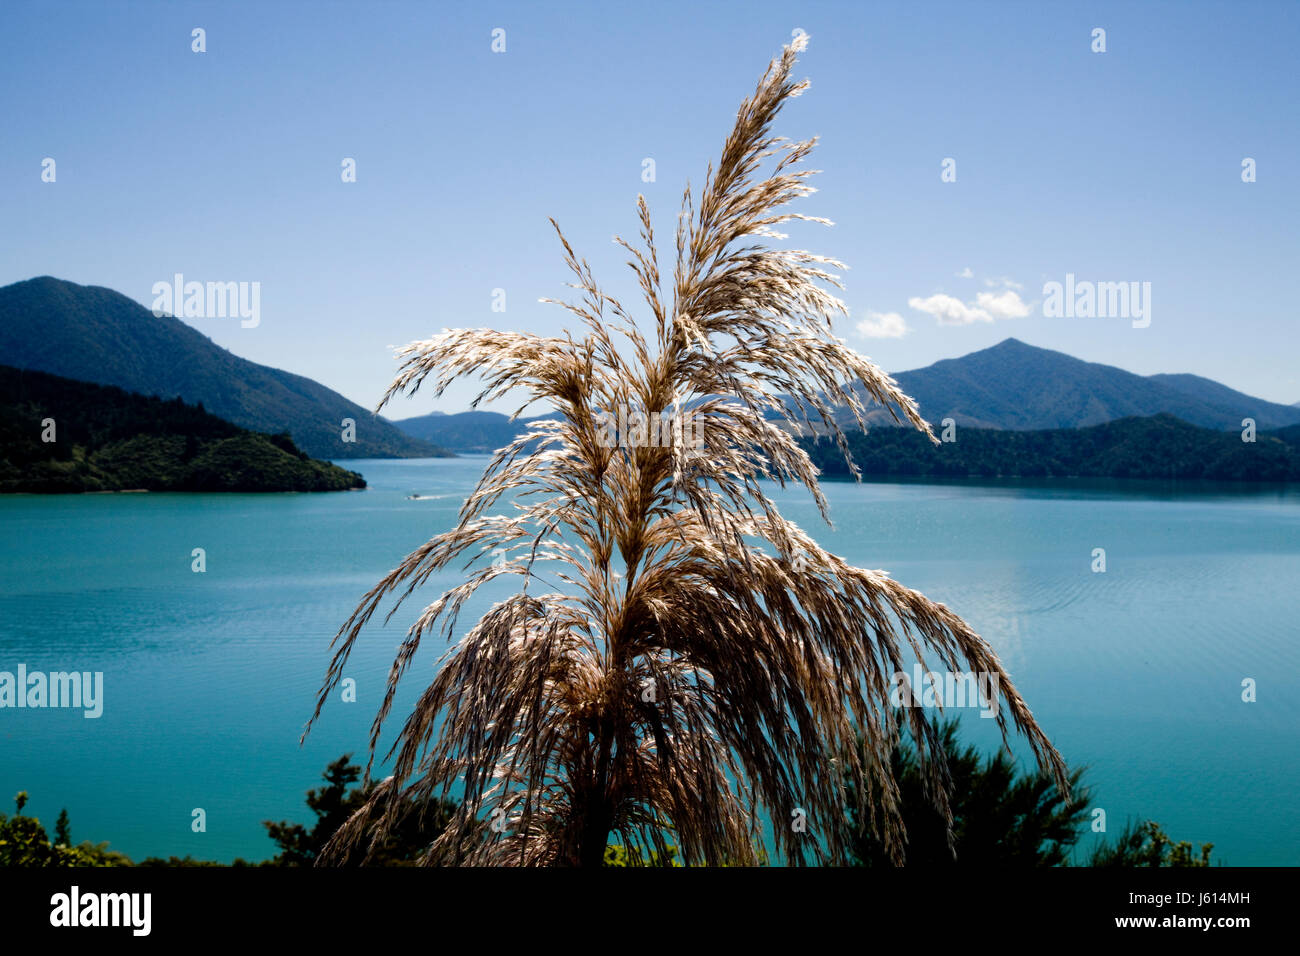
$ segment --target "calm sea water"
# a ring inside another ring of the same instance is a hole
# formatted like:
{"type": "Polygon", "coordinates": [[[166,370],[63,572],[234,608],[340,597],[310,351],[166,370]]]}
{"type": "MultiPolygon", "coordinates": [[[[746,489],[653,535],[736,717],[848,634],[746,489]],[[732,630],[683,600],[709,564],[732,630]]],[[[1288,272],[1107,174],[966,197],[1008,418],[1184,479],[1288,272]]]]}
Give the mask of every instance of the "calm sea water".
{"type": "MultiPolygon", "coordinates": [[[[354,462],[371,484],[366,492],[319,495],[203,495],[157,494],[0,498],[0,669],[103,671],[105,711],[98,720],[67,710],[0,710],[0,800],[27,789],[29,809],[51,828],[61,807],[69,809],[74,840],[106,840],[127,854],[263,859],[275,852],[260,821],[308,818],[303,796],[333,757],[363,750],[392,655],[418,605],[368,629],[348,671],[359,687],[357,704],[333,700],[304,746],[298,741],[327,665],[329,640],[363,593],[413,548],[448,526],[486,459],[354,462]],[[206,549],[206,573],[191,572],[192,548],[206,549]],[[206,833],[191,831],[193,809],[206,811],[206,833]]],[[[960,612],[993,643],[1043,725],[1071,764],[1083,764],[1113,834],[1127,818],[1155,818],[1177,839],[1214,842],[1216,857],[1235,865],[1300,865],[1300,830],[1294,823],[1300,780],[1300,494],[1294,491],[1044,484],[972,485],[837,483],[825,486],[837,527],[826,530],[804,492],[775,492],[784,512],[854,564],[882,569],[960,612]],[[1092,573],[1093,548],[1106,549],[1107,572],[1092,573]],[[1257,681],[1257,703],[1241,701],[1244,678],[1257,681]]],[[[403,717],[442,645],[419,658],[393,714],[403,717]]],[[[991,721],[966,718],[964,739],[992,746],[991,721]]],[[[428,601],[457,580],[452,574],[431,579],[422,594],[428,601]]],[[[501,592],[485,595],[461,617],[470,622],[501,592]]]]}

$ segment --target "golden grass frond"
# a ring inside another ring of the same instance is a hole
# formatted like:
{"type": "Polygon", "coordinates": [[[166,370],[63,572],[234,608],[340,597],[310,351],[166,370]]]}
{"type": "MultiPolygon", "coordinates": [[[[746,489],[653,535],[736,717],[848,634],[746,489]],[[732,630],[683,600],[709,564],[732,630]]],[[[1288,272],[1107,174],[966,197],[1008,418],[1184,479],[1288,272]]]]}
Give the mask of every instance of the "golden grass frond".
{"type": "MultiPolygon", "coordinates": [[[[846,407],[862,427],[871,402],[934,437],[915,404],[885,372],[832,335],[840,263],[812,253],[764,246],[783,222],[812,219],[784,208],[812,191],[806,161],[816,140],[791,142],[770,133],[782,106],[807,87],[790,76],[801,41],[773,60],[738,117],[698,196],[687,190],[679,217],[671,289],[663,286],[648,206],[639,199],[640,245],[622,241],[654,327],[645,335],[620,302],[605,294],[556,226],[580,302],[562,303],[586,328],[583,336],[548,337],[483,329],[455,329],[400,349],[401,370],[382,400],[473,375],[484,384],[475,404],[517,391],[560,412],[495,454],[452,528],[411,554],[369,592],[341,629],[313,721],[339,679],[364,626],[390,597],[397,606],[436,571],[461,562],[475,571],[423,610],[400,648],[372,728],[371,760],[398,687],[424,637],[437,629],[452,645],[396,737],[392,775],[333,841],[335,850],[369,840],[377,846],[410,798],[460,797],[460,810],[428,856],[428,862],[532,865],[599,864],[608,839],[663,852],[671,839],[686,863],[751,863],[764,845],[760,814],[773,818],[775,849],[789,862],[843,862],[850,836],[845,779],[856,778],[860,807],[898,855],[905,839],[888,755],[901,730],[889,699],[890,675],[907,668],[909,655],[999,678],[1002,732],[1017,731],[1066,793],[1065,768],[989,645],[953,612],[875,570],[856,568],[822,549],[764,494],[763,481],[801,482],[826,514],[815,467],[790,432],[814,426],[849,452],[836,413],[846,407]],[[654,415],[684,411],[700,424],[701,443],[609,441],[608,415],[629,407],[654,415]],[[503,575],[519,576],[520,588],[457,638],[458,614],[483,584],[503,575]],[[782,825],[798,810],[808,819],[807,833],[782,825]],[[488,513],[506,500],[515,507],[510,517],[488,513]]],[[[914,709],[903,711],[931,773],[936,801],[947,810],[947,772],[930,723],[914,709]]]]}

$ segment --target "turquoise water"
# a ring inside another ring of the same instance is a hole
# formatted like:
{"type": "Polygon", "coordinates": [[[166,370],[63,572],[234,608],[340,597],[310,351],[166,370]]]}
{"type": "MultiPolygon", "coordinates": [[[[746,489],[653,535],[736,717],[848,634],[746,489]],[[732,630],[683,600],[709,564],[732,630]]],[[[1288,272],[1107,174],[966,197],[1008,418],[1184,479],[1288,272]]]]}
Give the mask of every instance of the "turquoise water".
{"type": "MultiPolygon", "coordinates": [[[[265,858],[275,852],[259,821],[307,818],[303,796],[329,761],[345,751],[362,752],[393,653],[418,605],[405,609],[386,627],[369,627],[347,673],[358,681],[358,703],[332,702],[304,746],[297,743],[328,662],[328,642],[362,594],[414,547],[447,527],[486,459],[352,462],[371,484],[365,492],[318,495],[200,495],[154,494],[0,498],[0,671],[103,671],[104,716],[86,720],[78,710],[0,710],[0,800],[27,789],[29,809],[51,828],[61,806],[69,809],[74,840],[103,840],[134,857],[191,853],[209,859],[265,858]],[[191,572],[191,551],[205,548],[207,572],[191,572]],[[207,832],[191,832],[192,809],[205,809],[207,832]]],[[[1128,816],[1158,819],[1175,838],[1216,843],[1215,857],[1236,865],[1300,864],[1300,829],[1293,824],[1300,781],[1300,613],[1300,492],[1086,484],[832,484],[825,485],[836,528],[822,526],[805,493],[773,492],[785,513],[854,564],[880,569],[956,609],[993,643],[1046,730],[1071,764],[1084,764],[1113,834],[1128,816]],[[1243,678],[1257,681],[1257,703],[1241,702],[1243,678]],[[1092,573],[1093,548],[1106,549],[1107,572],[1092,573]]],[[[393,712],[400,721],[442,645],[422,653],[393,712]]],[[[967,718],[967,740],[992,744],[991,721],[967,718]]],[[[431,579],[422,594],[428,601],[458,580],[451,574],[431,579]]],[[[465,611],[467,622],[503,592],[493,592],[465,611]]]]}

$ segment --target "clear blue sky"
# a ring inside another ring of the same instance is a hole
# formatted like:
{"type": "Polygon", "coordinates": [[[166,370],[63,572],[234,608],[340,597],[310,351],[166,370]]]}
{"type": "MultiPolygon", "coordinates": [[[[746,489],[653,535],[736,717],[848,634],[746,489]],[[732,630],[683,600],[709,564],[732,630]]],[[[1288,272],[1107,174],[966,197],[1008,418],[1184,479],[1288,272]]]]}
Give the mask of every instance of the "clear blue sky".
{"type": "MultiPolygon", "coordinates": [[[[188,279],[261,282],[261,325],[246,329],[230,318],[190,322],[238,355],[310,376],[371,407],[395,368],[388,348],[448,327],[485,325],[557,333],[566,315],[535,300],[570,291],[546,215],[553,215],[615,293],[630,292],[612,234],[635,235],[635,195],[647,193],[666,254],[684,180],[697,184],[763,67],[796,27],[813,38],[798,70],[813,86],[782,115],[780,134],[823,137],[813,165],[826,171],[803,211],[833,218],[835,228],[796,232],[798,243],[844,260],[851,319],[841,334],[889,370],[900,371],[991,345],[1008,336],[1143,373],[1192,371],[1277,402],[1300,401],[1295,302],[1300,259],[1299,3],[629,3],[625,4],[149,3],[24,4],[7,0],[0,9],[0,284],[43,274],[114,288],[149,306],[152,285],[181,271],[188,279]],[[1071,274],[1094,281],[1150,281],[1152,324],[1139,330],[1123,319],[1048,319],[1041,314],[1042,284],[1071,274]],[[357,159],[357,183],[340,182],[342,158],[357,159]],[[41,183],[42,158],[57,160],[57,183],[41,183]],[[1257,183],[1241,182],[1242,158],[1257,160],[1257,183]],[[192,28],[206,29],[207,53],[191,52],[192,28]],[[940,182],[943,158],[957,160],[957,182],[940,182]],[[1106,29],[1106,53],[1091,52],[1093,27],[1106,29]],[[506,53],[490,51],[494,27],[506,29],[506,53]],[[495,287],[507,290],[505,314],[490,311],[495,287]],[[641,182],[642,158],[656,160],[656,182],[641,182]],[[861,321],[902,336],[864,337],[861,321]],[[943,303],[966,324],[939,324],[943,303]]],[[[389,410],[400,418],[436,407],[424,396],[389,410]]],[[[436,408],[464,409],[471,390],[452,391],[436,408]]]]}

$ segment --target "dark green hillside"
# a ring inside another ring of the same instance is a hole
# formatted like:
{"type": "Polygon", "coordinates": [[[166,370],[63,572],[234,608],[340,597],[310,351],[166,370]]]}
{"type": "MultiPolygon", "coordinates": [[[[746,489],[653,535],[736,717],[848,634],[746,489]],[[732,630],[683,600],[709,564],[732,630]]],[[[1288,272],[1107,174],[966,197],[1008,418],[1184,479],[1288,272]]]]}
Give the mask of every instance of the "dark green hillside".
{"type": "Polygon", "coordinates": [[[163,400],[47,374],[0,366],[0,492],[75,492],[137,489],[181,491],[326,491],[365,487],[362,476],[326,462],[314,460],[298,449],[287,434],[267,435],[247,431],[178,399],[163,400]],[[54,442],[43,442],[44,419],[54,419],[54,442]]]}
{"type": "Polygon", "coordinates": [[[269,433],[289,432],[298,446],[319,458],[418,457],[446,455],[441,449],[400,432],[394,425],[311,379],[240,358],[185,323],[170,316],[157,317],[142,305],[111,289],[79,285],[47,276],[0,287],[0,361],[12,366],[51,373],[82,381],[118,386],[133,392],[201,404],[218,417],[252,430],[269,433]],[[342,442],[342,419],[351,418],[356,422],[356,442],[342,442]]]}
{"type": "MultiPolygon", "coordinates": [[[[1087,428],[1017,431],[957,427],[956,441],[935,446],[913,429],[883,428],[849,434],[848,438],[854,461],[865,475],[884,477],[1086,477],[1242,481],[1300,481],[1300,426],[1292,426],[1275,433],[1259,432],[1254,443],[1242,442],[1240,432],[1223,432],[1197,427],[1164,414],[1145,418],[1129,418],[1087,428]]],[[[824,474],[847,476],[848,471],[836,448],[825,440],[802,439],[802,443],[824,474]]]]}

